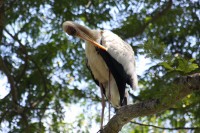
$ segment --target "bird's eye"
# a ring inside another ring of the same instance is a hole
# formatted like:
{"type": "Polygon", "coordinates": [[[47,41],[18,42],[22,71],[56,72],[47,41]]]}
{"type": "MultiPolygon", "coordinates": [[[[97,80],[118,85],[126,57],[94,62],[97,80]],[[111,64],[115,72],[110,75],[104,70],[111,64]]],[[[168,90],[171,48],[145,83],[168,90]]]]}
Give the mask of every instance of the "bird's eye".
{"type": "Polygon", "coordinates": [[[70,26],[68,27],[67,28],[67,33],[70,35],[75,36],[77,32],[76,29],[70,26]]]}

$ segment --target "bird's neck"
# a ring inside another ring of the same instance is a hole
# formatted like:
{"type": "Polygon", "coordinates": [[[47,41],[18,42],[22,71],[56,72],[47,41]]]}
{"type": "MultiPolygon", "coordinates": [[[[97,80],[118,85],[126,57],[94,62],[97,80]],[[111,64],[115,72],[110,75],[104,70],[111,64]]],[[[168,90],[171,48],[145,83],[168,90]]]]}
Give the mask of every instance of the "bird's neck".
{"type": "Polygon", "coordinates": [[[97,30],[90,30],[90,29],[78,24],[77,26],[78,28],[79,29],[92,39],[95,41],[97,41],[101,36],[101,32],[97,30]]]}

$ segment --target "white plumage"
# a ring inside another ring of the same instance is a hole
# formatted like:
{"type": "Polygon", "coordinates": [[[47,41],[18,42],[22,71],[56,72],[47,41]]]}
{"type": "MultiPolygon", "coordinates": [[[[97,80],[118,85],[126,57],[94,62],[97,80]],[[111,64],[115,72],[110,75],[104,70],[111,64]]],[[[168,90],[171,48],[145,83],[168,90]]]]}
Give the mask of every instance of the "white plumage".
{"type": "MultiPolygon", "coordinates": [[[[129,84],[132,88],[136,88],[138,83],[137,76],[135,71],[136,65],[135,67],[135,62],[134,53],[131,46],[125,42],[118,36],[110,31],[105,30],[101,31],[95,30],[91,30],[83,26],[76,23],[69,21],[63,22],[63,27],[64,31],[70,35],[78,37],[86,41],[86,47],[85,49],[87,61],[87,66],[88,66],[96,84],[101,87],[101,94],[106,96],[113,107],[118,108],[121,106],[126,105],[128,101],[128,94],[126,91],[126,84],[129,84]]],[[[103,95],[102,97],[102,109],[101,130],[103,127],[103,121],[105,103],[103,95]]]]}
{"type": "MultiPolygon", "coordinates": [[[[88,60],[87,64],[90,68],[95,79],[99,81],[103,86],[105,89],[106,96],[107,98],[109,97],[108,88],[109,82],[110,84],[110,93],[111,99],[110,103],[111,103],[113,107],[119,107],[120,99],[119,92],[116,83],[112,74],[110,74],[110,83],[109,80],[109,69],[106,64],[101,55],[96,52],[95,46],[92,45],[88,42],[86,42],[86,47],[85,51],[86,53],[86,57],[88,60]]],[[[100,40],[99,39],[95,40],[99,43],[100,40]]]]}
{"type": "MultiPolygon", "coordinates": [[[[125,42],[118,36],[110,31],[106,30],[102,31],[99,37],[94,40],[95,41],[99,43],[101,39],[102,41],[102,45],[106,47],[109,54],[124,67],[125,72],[130,75],[133,80],[133,85],[132,83],[133,88],[137,88],[137,76],[135,70],[135,64],[134,53],[131,46],[125,42]]],[[[90,68],[95,79],[102,83],[104,88],[106,89],[106,95],[107,99],[109,94],[108,95],[109,74],[109,69],[105,62],[101,56],[101,55],[97,53],[95,46],[86,41],[86,47],[85,52],[86,50],[86,56],[88,60],[88,65],[90,68]]],[[[117,86],[117,85],[112,74],[110,76],[111,102],[112,106],[117,108],[120,107],[120,101],[119,92],[117,86]]]]}
{"type": "Polygon", "coordinates": [[[137,87],[138,83],[136,72],[135,68],[136,68],[134,55],[134,51],[133,51],[131,46],[127,43],[122,40],[119,36],[110,31],[104,30],[102,36],[102,45],[106,47],[108,49],[107,52],[116,60],[122,65],[126,73],[131,76],[133,82],[132,87],[135,89],[137,87]]]}

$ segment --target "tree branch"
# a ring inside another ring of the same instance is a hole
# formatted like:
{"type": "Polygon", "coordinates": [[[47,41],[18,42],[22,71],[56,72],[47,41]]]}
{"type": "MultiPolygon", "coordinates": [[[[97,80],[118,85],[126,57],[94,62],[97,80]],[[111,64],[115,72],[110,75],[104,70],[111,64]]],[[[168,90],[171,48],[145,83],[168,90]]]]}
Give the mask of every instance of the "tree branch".
{"type": "Polygon", "coordinates": [[[13,76],[7,67],[1,55],[0,57],[0,70],[2,70],[8,79],[9,84],[10,84],[12,99],[12,101],[15,111],[19,113],[23,112],[23,109],[18,106],[18,100],[17,93],[17,89],[15,85],[15,82],[13,76]]]}
{"type": "Polygon", "coordinates": [[[136,124],[142,126],[146,126],[160,129],[169,130],[195,130],[200,129],[200,127],[181,127],[171,128],[161,127],[149,124],[144,124],[132,121],[131,122],[131,123],[136,124]]]}
{"type": "Polygon", "coordinates": [[[140,29],[141,30],[139,30],[136,32],[135,32],[134,36],[141,35],[139,34],[143,33],[146,28],[149,24],[154,22],[162,16],[171,8],[172,4],[172,0],[170,0],[165,4],[164,4],[162,8],[163,8],[163,10],[158,12],[156,11],[154,11],[151,15],[151,19],[145,23],[144,24],[140,29]]]}
{"type": "Polygon", "coordinates": [[[2,41],[3,34],[4,24],[4,0],[0,0],[0,44],[2,41]]]}
{"type": "Polygon", "coordinates": [[[124,125],[129,122],[134,118],[152,115],[163,111],[166,110],[175,104],[189,94],[195,91],[199,91],[200,89],[200,73],[196,73],[196,74],[181,77],[174,80],[173,83],[169,84],[165,91],[163,87],[163,92],[165,92],[166,93],[159,97],[161,98],[146,101],[140,102],[136,104],[124,106],[119,109],[116,114],[107,124],[102,131],[104,133],[115,133],[119,132],[124,125]],[[169,91],[169,90],[173,90],[174,91],[169,91]]]}
{"type": "Polygon", "coordinates": [[[26,48],[27,47],[23,45],[21,41],[17,36],[17,33],[15,36],[10,33],[7,29],[4,29],[5,32],[16,41],[17,41],[20,46],[19,48],[20,52],[21,52],[25,55],[24,60],[25,63],[24,64],[23,68],[21,72],[19,72],[19,74],[15,76],[16,78],[15,77],[16,81],[16,86],[18,84],[24,75],[28,66],[28,62],[29,64],[28,60],[28,56],[26,48]]]}
{"type": "Polygon", "coordinates": [[[17,92],[15,85],[14,79],[7,67],[1,55],[0,58],[0,70],[2,70],[7,77],[8,79],[8,81],[10,84],[12,96],[13,101],[16,103],[17,103],[17,94],[16,90],[17,92]]]}
{"type": "MultiPolygon", "coordinates": [[[[25,54],[25,64],[26,62],[25,66],[23,67],[25,67],[23,71],[22,70],[22,74],[25,73],[26,68],[27,66],[26,65],[28,62],[27,63],[28,58],[32,63],[33,61],[33,63],[38,70],[42,78],[44,85],[43,83],[44,87],[46,93],[48,89],[47,90],[47,86],[44,74],[43,73],[43,72],[34,59],[31,58],[27,53],[26,46],[24,46],[21,42],[21,41],[17,36],[16,34],[15,36],[10,33],[6,28],[5,31],[7,34],[8,34],[15,40],[19,43],[21,52],[24,54],[25,54]]],[[[21,74],[20,77],[22,77],[21,74]]]]}
{"type": "Polygon", "coordinates": [[[40,75],[42,79],[44,88],[45,94],[35,101],[33,101],[30,105],[31,108],[37,107],[40,102],[47,96],[49,91],[47,87],[46,78],[42,70],[38,65],[37,62],[28,55],[27,52],[26,46],[23,45],[21,41],[17,36],[17,33],[16,35],[12,35],[6,28],[5,31],[10,37],[11,37],[15,40],[17,41],[20,46],[19,50],[25,55],[25,63],[24,67],[17,77],[16,80],[16,85],[19,82],[25,73],[28,66],[28,61],[29,59],[32,63],[33,61],[33,63],[39,72],[40,75]]]}
{"type": "MultiPolygon", "coordinates": [[[[163,16],[170,10],[173,3],[172,0],[170,0],[168,1],[159,8],[154,11],[154,12],[147,16],[147,17],[151,18],[148,21],[144,20],[137,20],[139,21],[137,22],[142,24],[138,27],[140,28],[135,29],[135,28],[131,22],[129,23],[125,22],[125,25],[120,28],[119,28],[112,30],[116,33],[121,35],[121,37],[126,38],[126,39],[134,37],[139,35],[143,33],[146,28],[147,28],[149,24],[154,22],[163,16]],[[124,31],[130,31],[128,32],[122,32],[124,31]]],[[[132,15],[128,17],[130,18],[134,17],[132,16],[132,15]]]]}
{"type": "Polygon", "coordinates": [[[22,121],[25,126],[24,125],[25,129],[24,129],[27,133],[30,132],[30,128],[28,118],[26,115],[26,113],[21,113],[22,121]]]}

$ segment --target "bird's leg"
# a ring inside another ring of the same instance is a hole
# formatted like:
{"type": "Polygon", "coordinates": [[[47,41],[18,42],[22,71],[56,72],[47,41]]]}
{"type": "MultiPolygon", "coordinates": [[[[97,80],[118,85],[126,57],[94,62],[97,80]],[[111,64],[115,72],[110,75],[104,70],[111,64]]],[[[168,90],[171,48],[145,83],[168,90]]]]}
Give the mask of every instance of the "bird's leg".
{"type": "Polygon", "coordinates": [[[109,111],[108,120],[110,120],[110,107],[111,109],[110,104],[111,100],[111,96],[110,83],[110,71],[109,69],[109,74],[108,87],[109,91],[108,89],[109,93],[108,95],[108,99],[109,103],[108,101],[109,106],[109,110],[107,111],[109,111]]]}
{"type": "Polygon", "coordinates": [[[103,87],[101,83],[100,86],[101,93],[102,101],[101,99],[102,107],[101,118],[101,122],[100,129],[103,129],[103,124],[104,116],[105,102],[103,91],[103,87]]]}

